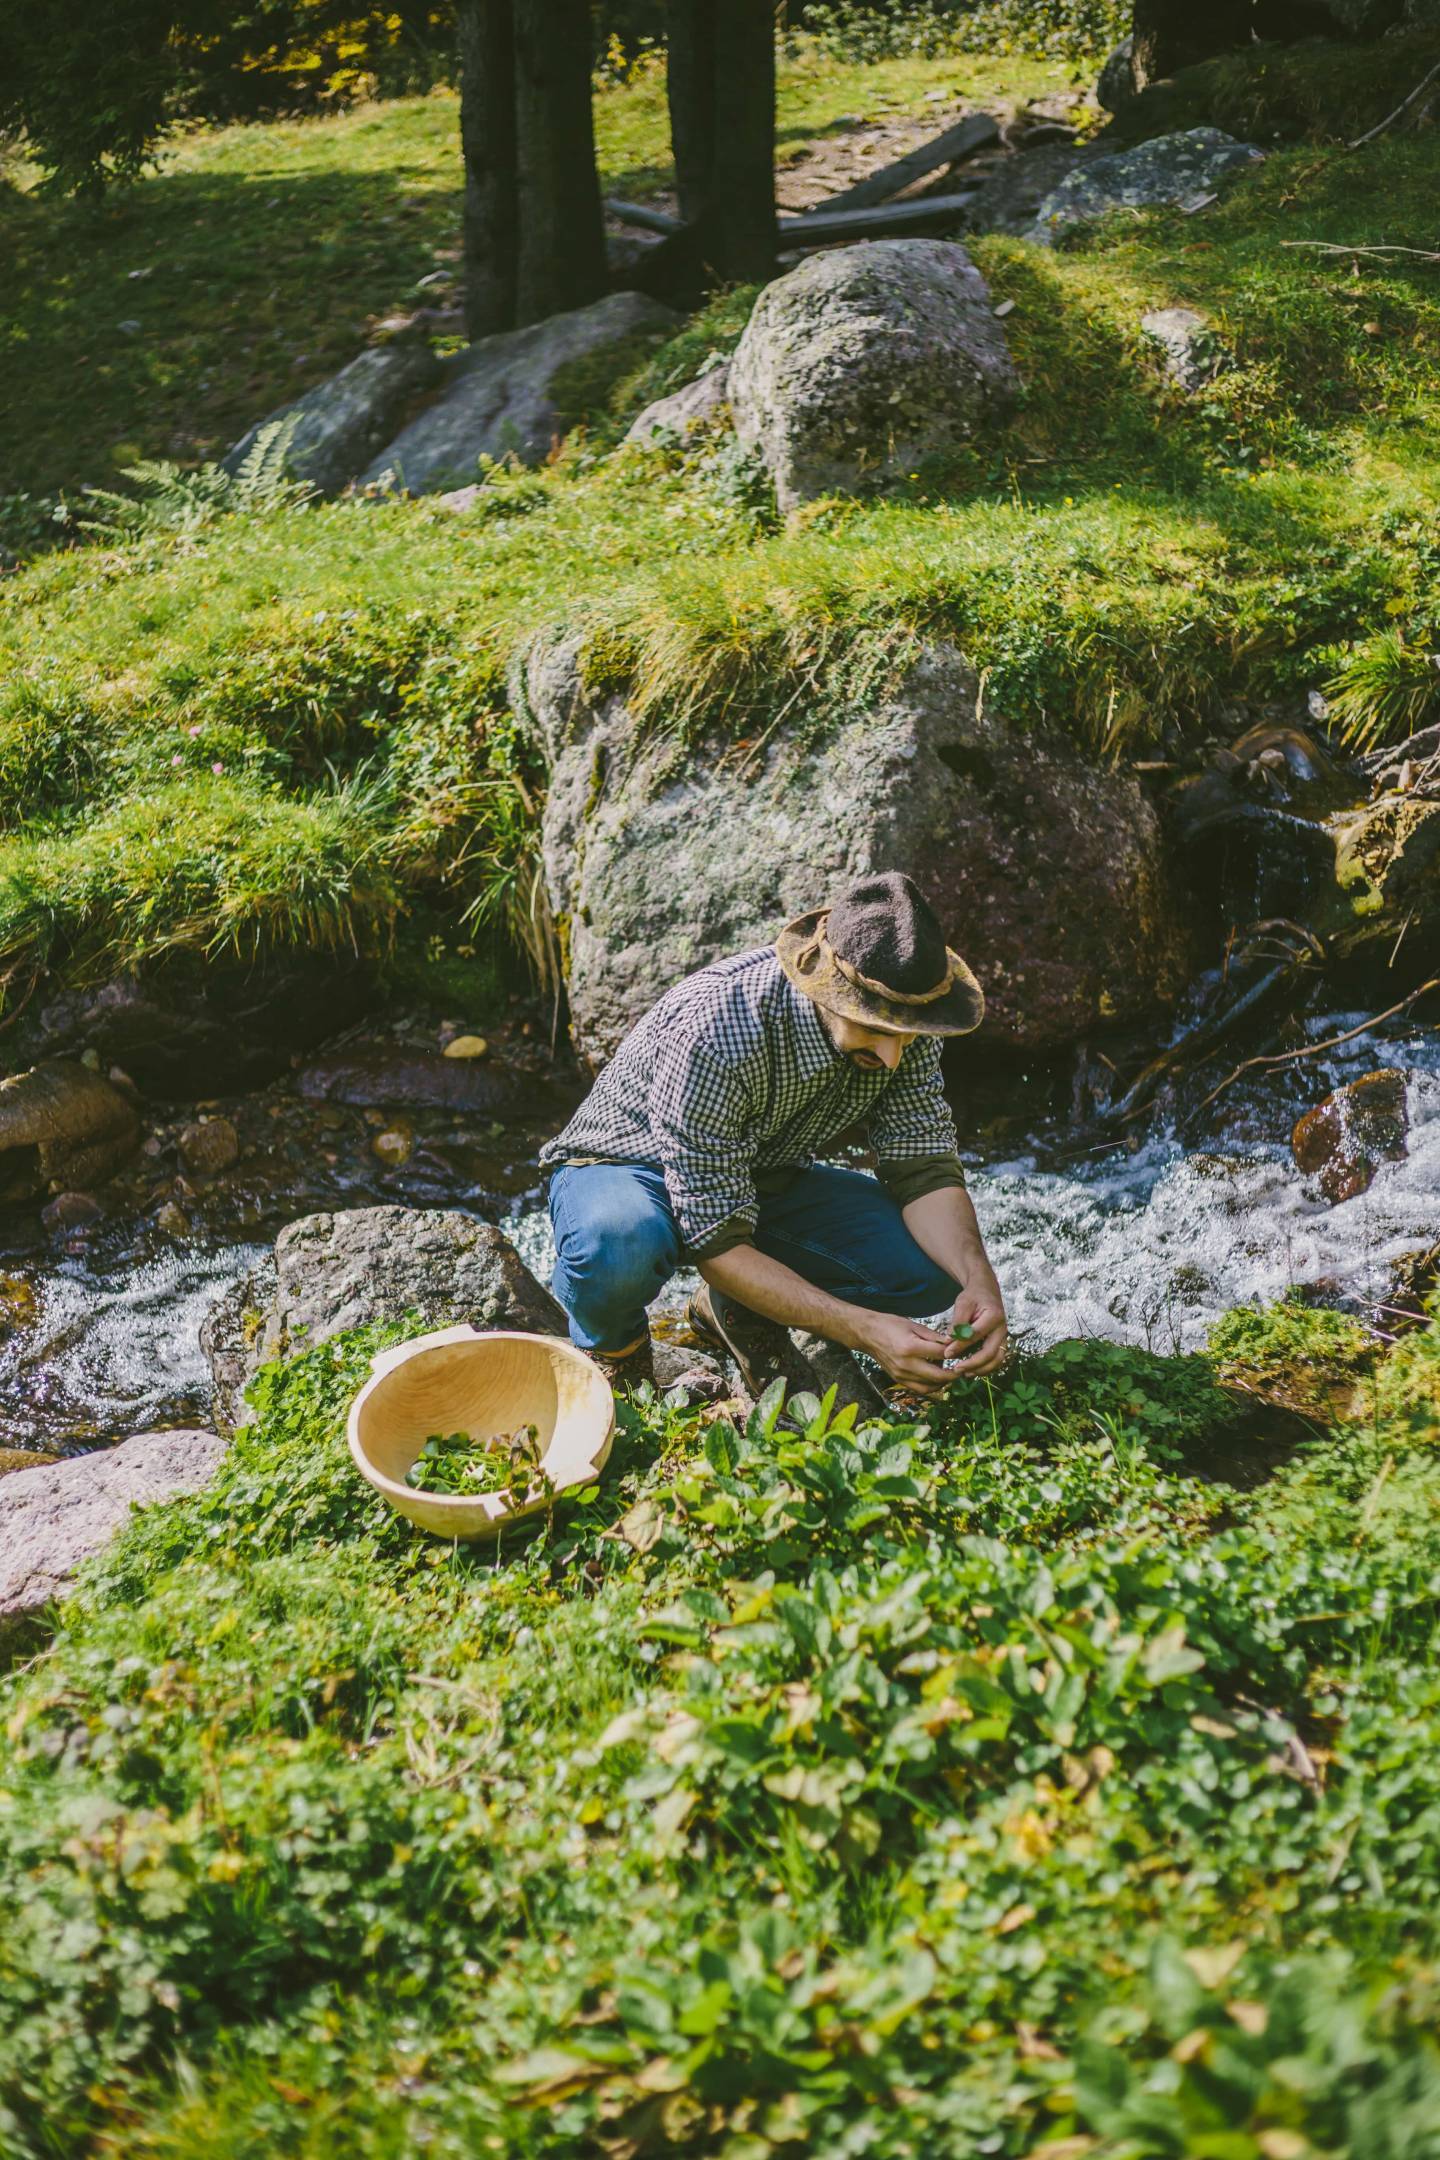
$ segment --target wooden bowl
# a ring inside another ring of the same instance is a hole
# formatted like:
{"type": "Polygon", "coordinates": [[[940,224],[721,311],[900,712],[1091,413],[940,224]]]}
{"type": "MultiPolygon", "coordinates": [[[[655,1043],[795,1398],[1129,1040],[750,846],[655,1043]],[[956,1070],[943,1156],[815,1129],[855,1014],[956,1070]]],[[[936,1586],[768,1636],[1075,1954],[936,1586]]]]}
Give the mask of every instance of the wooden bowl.
{"type": "Polygon", "coordinates": [[[378,1354],[370,1377],[350,1406],[347,1430],[351,1455],[361,1474],[403,1517],[446,1539],[495,1535],[504,1523],[545,1511],[552,1498],[540,1487],[520,1502],[495,1493],[464,1496],[418,1492],[403,1482],[431,1433],[464,1431],[475,1437],[511,1432],[531,1422],[539,1429],[543,1468],[557,1492],[594,1480],[608,1458],[614,1433],[614,1397],[608,1381],[593,1360],[563,1339],[520,1332],[481,1333],[464,1325],[427,1334],[378,1354]]]}

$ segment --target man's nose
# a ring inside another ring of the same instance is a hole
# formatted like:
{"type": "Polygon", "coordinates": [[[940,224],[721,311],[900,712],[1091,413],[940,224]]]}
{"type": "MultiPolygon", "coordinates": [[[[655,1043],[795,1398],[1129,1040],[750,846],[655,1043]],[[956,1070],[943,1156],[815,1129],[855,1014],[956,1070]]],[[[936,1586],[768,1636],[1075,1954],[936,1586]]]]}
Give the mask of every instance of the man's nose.
{"type": "Polygon", "coordinates": [[[879,1039],[875,1045],[875,1052],[887,1068],[892,1071],[898,1068],[903,1047],[898,1038],[887,1036],[879,1039]]]}

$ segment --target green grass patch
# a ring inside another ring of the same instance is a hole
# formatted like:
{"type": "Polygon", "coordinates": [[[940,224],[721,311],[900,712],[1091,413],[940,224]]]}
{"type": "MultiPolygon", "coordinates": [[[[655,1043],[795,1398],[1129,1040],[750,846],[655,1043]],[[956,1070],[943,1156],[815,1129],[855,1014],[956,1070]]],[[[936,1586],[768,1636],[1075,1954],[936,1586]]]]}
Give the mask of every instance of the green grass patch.
{"type": "MultiPolygon", "coordinates": [[[[742,1431],[653,1403],[626,1410],[603,1485],[513,1548],[446,1547],[410,1532],[353,1473],[341,1435],[345,1404],[392,1330],[367,1330],[260,1376],[259,1413],[206,1493],[142,1514],[88,1574],[48,1655],[2,1684],[8,1751],[0,1805],[0,2125],[17,2160],[114,2143],[143,2155],[357,2155],[603,2152],[980,2151],[1027,2160],[1047,2145],[1155,2160],[1308,2148],[1347,2160],[1429,2153],[1440,2069],[1433,2033],[1440,1863],[1435,1596],[1440,1576],[1440,1468],[1429,1423],[1343,1426],[1250,1499],[1195,1482],[1184,1467],[1234,1416],[1206,1362],[1075,1342],[961,1393],[930,1430],[768,1400],[742,1431]]],[[[1434,1329],[1403,1354],[1434,1366],[1434,1329]]]]}
{"type": "MultiPolygon", "coordinates": [[[[1012,421],[963,453],[925,465],[889,501],[813,503],[783,525],[732,441],[615,454],[633,412],[735,346],[753,295],[723,293],[659,349],[571,389],[584,423],[543,471],[490,470],[476,511],[458,519],[425,503],[251,504],[225,515],[201,482],[160,478],[128,533],[38,561],[0,587],[0,962],[13,1000],[44,966],[59,972],[233,945],[239,920],[259,943],[305,937],[312,919],[370,957],[386,951],[396,917],[478,924],[484,957],[499,963],[499,924],[527,922],[542,771],[508,711],[505,686],[528,641],[565,624],[583,635],[590,686],[624,691],[651,724],[696,740],[710,728],[751,735],[778,719],[819,728],[886,695],[925,640],[953,638],[984,677],[987,709],[1016,727],[1055,726],[1101,754],[1179,752],[1209,731],[1218,704],[1333,688],[1352,735],[1394,739],[1431,709],[1429,654],[1440,628],[1440,464],[1436,461],[1440,283],[1424,262],[1320,254],[1287,242],[1430,246],[1434,134],[1395,132],[1352,158],[1281,149],[1199,219],[1168,211],[1111,221],[1054,252],[993,235],[975,242],[1026,387],[1012,421]],[[1191,397],[1168,386],[1139,318],[1162,303],[1200,309],[1230,364],[1191,397]],[[211,866],[204,878],[156,873],[140,802],[192,788],[211,866]],[[347,867],[316,837],[303,911],[269,905],[273,834],[333,832],[341,800],[359,856],[347,867]],[[110,874],[91,874],[82,835],[95,827],[110,874]],[[219,826],[203,803],[214,780],[233,807],[219,826]]],[[[292,175],[396,157],[432,209],[443,98],[298,125],[195,137],[180,158],[251,189],[261,154],[292,175]]],[[[786,75],[786,113],[811,131],[943,79],[970,83],[958,59],[846,71],[808,62],[786,75]]],[[[648,75],[602,99],[609,168],[659,125],[659,78],[648,75]]],[[[161,177],[102,213],[135,217],[161,177]]],[[[47,219],[53,207],[25,199],[2,214],[47,219]]]]}

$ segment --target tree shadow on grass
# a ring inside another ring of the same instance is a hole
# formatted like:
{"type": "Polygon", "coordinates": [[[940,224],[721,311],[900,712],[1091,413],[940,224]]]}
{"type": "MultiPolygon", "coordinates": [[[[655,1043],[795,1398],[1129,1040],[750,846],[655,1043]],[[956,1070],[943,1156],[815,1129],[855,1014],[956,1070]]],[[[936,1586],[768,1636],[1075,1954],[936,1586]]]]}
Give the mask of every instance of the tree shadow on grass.
{"type": "Polygon", "coordinates": [[[117,467],[147,456],[193,462],[222,453],[258,415],[293,398],[356,356],[371,326],[388,312],[444,292],[415,293],[420,278],[454,266],[436,253],[459,245],[460,189],[416,193],[413,179],[393,170],[295,175],[163,173],[97,206],[27,197],[0,197],[0,247],[9,259],[8,299],[0,324],[0,465],[8,488],[50,493],[113,480],[117,467]]]}

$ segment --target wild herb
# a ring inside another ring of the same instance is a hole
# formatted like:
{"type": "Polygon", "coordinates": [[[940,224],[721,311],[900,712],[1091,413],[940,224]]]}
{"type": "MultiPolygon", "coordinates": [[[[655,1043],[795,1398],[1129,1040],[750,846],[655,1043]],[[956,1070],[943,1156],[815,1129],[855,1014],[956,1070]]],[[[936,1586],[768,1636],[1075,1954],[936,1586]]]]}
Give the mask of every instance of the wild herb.
{"type": "Polygon", "coordinates": [[[405,1484],[415,1490],[469,1497],[493,1493],[521,1499],[535,1490],[553,1491],[552,1483],[541,1467],[542,1455],[538,1427],[531,1422],[514,1431],[477,1438],[464,1431],[429,1434],[419,1456],[405,1476],[405,1484]]]}

